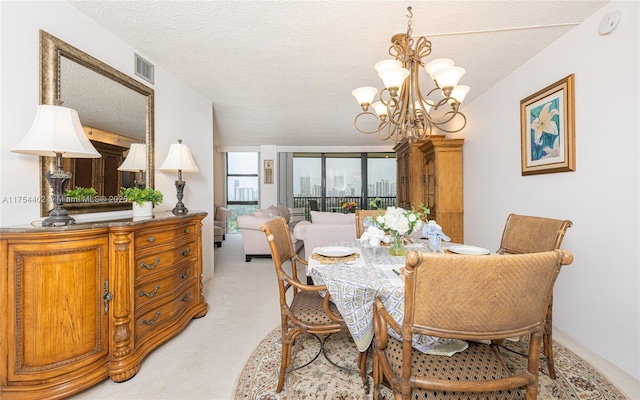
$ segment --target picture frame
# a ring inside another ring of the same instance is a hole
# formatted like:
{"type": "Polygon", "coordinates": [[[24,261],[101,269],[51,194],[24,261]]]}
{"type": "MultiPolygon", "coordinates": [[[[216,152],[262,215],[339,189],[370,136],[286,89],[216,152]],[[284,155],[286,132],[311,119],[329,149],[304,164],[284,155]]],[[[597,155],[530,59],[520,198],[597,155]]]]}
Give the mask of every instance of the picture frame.
{"type": "Polygon", "coordinates": [[[523,99],[520,103],[521,125],[521,148],[522,176],[549,173],[575,171],[575,120],[574,73],[523,99]]]}
{"type": "Polygon", "coordinates": [[[273,160],[269,159],[265,160],[264,161],[264,183],[267,184],[273,184],[274,182],[273,160]]]}

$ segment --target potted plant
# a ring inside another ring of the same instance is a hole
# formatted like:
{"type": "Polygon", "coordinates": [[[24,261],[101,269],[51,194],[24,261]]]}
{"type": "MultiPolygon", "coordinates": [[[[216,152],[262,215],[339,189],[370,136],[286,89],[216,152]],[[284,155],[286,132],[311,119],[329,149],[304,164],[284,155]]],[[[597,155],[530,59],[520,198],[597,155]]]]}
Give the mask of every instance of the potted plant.
{"type": "Polygon", "coordinates": [[[133,217],[148,217],[152,216],[152,207],[162,203],[163,199],[163,194],[159,191],[149,187],[142,189],[136,187],[130,188],[126,188],[122,187],[119,194],[128,201],[133,201],[133,217]]]}
{"type": "Polygon", "coordinates": [[[96,190],[93,188],[86,188],[77,186],[73,189],[67,189],[65,196],[65,202],[93,202],[97,194],[96,190]]]}

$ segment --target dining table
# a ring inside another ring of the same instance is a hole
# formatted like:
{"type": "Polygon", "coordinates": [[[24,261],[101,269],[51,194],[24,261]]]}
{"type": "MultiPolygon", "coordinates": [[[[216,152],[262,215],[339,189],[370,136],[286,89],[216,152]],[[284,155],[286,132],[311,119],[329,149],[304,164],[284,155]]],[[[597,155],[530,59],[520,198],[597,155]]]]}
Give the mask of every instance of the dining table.
{"type": "MultiPolygon", "coordinates": [[[[357,239],[349,241],[332,243],[328,246],[314,248],[308,260],[307,273],[316,285],[326,285],[331,300],[339,310],[350,332],[359,351],[364,353],[369,347],[374,336],[373,319],[374,302],[377,297],[382,301],[387,311],[401,325],[404,315],[404,282],[402,274],[406,261],[406,256],[390,256],[388,246],[374,247],[357,239]]],[[[466,349],[468,345],[464,340],[448,339],[424,335],[414,335],[412,344],[415,349],[430,354],[451,355],[466,349]]],[[[406,250],[432,251],[424,239],[414,241],[405,245],[406,250]]],[[[389,328],[389,334],[397,339],[401,340],[400,335],[389,328]]],[[[443,243],[441,248],[446,249],[451,243],[443,243]]]]}

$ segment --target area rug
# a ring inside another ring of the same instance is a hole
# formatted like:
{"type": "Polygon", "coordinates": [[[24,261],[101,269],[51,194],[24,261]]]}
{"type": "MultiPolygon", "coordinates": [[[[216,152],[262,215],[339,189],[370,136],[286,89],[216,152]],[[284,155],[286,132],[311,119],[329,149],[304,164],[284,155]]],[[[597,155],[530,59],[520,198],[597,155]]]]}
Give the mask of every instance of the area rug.
{"type": "MultiPolygon", "coordinates": [[[[328,358],[345,369],[341,369],[331,365],[322,354],[307,366],[287,373],[283,391],[276,394],[281,351],[280,338],[280,328],[276,328],[260,344],[246,363],[238,379],[235,398],[253,400],[360,399],[370,399],[371,395],[365,394],[364,387],[356,366],[357,350],[348,333],[331,335],[325,342],[325,348],[328,358]]],[[[541,358],[540,366],[538,399],[551,399],[608,400],[627,399],[618,389],[593,367],[560,344],[554,341],[555,364],[557,379],[553,380],[549,377],[545,358],[541,358]]],[[[292,370],[312,360],[320,347],[319,340],[312,335],[300,336],[297,340],[293,351],[292,370]]],[[[509,366],[517,369],[526,368],[526,358],[521,355],[527,352],[528,344],[525,339],[515,342],[507,341],[501,352],[509,366]]],[[[393,399],[391,391],[382,386],[381,399],[393,399]]],[[[369,383],[374,384],[369,375],[369,383]]]]}

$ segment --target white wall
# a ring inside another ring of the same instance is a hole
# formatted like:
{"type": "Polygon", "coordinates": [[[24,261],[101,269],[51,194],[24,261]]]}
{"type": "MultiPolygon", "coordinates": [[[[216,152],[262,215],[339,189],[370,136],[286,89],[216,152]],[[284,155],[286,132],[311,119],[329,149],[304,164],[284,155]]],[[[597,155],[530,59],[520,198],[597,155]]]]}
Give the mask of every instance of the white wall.
{"type": "MultiPolygon", "coordinates": [[[[66,2],[0,2],[1,33],[0,108],[0,200],[16,196],[39,197],[39,157],[18,154],[10,152],[28,131],[39,103],[39,29],[43,30],[74,46],[137,80],[133,72],[133,55],[135,50],[66,2]]],[[[203,235],[204,279],[213,276],[213,164],[212,109],[209,101],[156,65],[155,85],[146,84],[155,90],[155,187],[163,192],[166,200],[156,210],[171,210],[176,202],[174,181],[178,175],[157,171],[166,156],[170,144],[180,139],[190,145],[195,160],[201,171],[197,174],[184,174],[186,184],[184,201],[189,210],[203,210],[210,214],[204,221],[203,235]]],[[[0,206],[0,226],[22,225],[39,219],[39,203],[20,203],[2,202],[0,206]]],[[[141,55],[153,63],[153,58],[141,55]]],[[[88,215],[76,219],[87,219],[88,215]]]]}
{"type": "Polygon", "coordinates": [[[577,340],[634,377],[640,380],[640,339],[639,174],[639,41],[639,2],[612,2],[544,50],[464,109],[469,125],[465,128],[464,163],[465,242],[497,250],[506,217],[510,212],[572,220],[574,224],[568,231],[562,246],[574,252],[574,263],[562,269],[554,291],[554,326],[577,340]],[[577,171],[521,177],[519,104],[521,99],[573,73],[575,74],[576,154],[577,171]],[[619,28],[608,36],[599,36],[597,29],[603,14],[617,9],[623,12],[619,28]]]}

